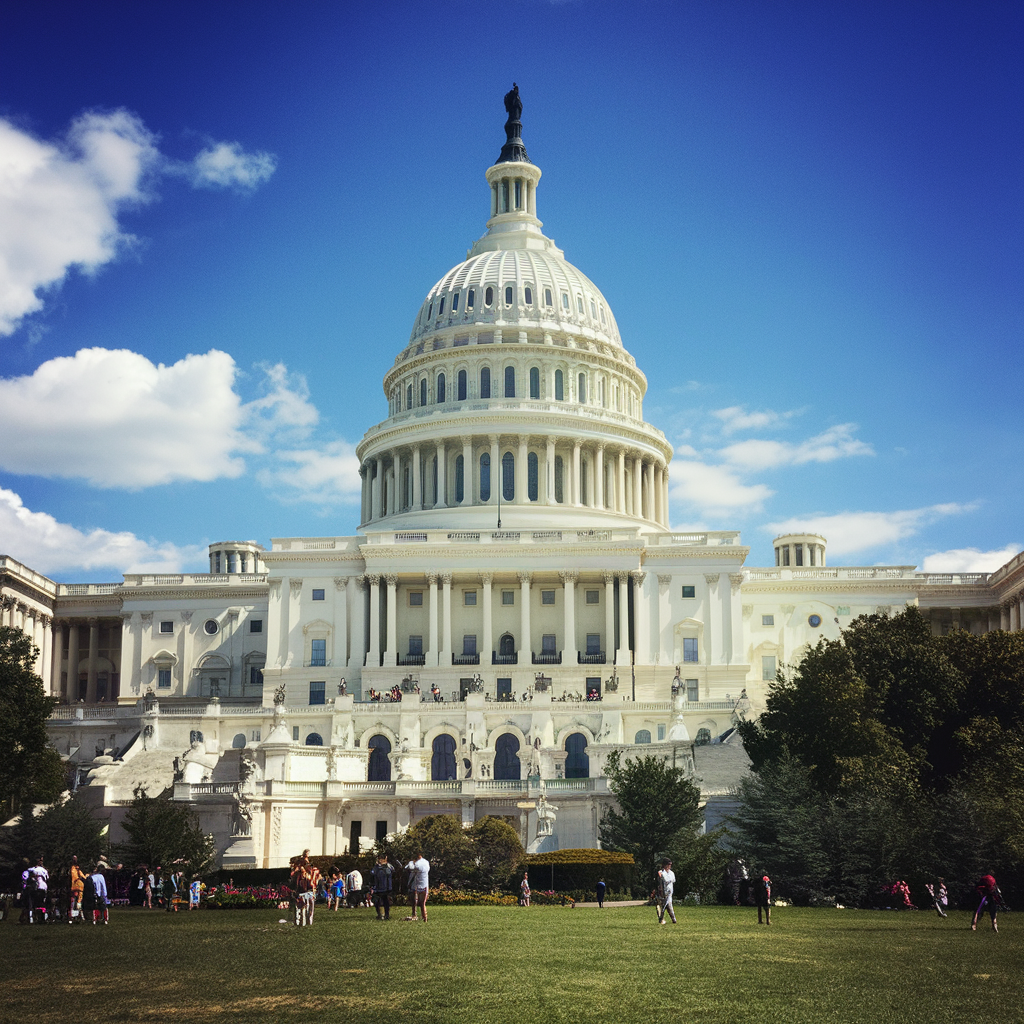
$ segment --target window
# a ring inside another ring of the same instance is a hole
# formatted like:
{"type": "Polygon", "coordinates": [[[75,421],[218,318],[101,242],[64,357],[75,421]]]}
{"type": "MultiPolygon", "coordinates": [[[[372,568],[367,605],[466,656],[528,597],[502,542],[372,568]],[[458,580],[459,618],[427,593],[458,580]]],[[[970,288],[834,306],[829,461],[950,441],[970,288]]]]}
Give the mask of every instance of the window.
{"type": "Polygon", "coordinates": [[[374,735],[368,742],[368,747],[370,751],[368,769],[368,781],[391,781],[391,763],[388,756],[392,750],[390,741],[384,735],[374,735]]]}
{"type": "Polygon", "coordinates": [[[314,588],[312,591],[312,601],[325,601],[325,589],[320,589],[314,588]]]}
{"type": "Polygon", "coordinates": [[[649,730],[643,729],[636,732],[634,739],[634,744],[649,744],[653,741],[649,730]]]}
{"type": "Polygon", "coordinates": [[[514,457],[511,452],[506,452],[502,458],[502,499],[510,503],[514,500],[515,492],[515,476],[514,457]]]}
{"type": "Polygon", "coordinates": [[[606,323],[605,313],[602,305],[600,308],[600,317],[602,324],[606,323]]]}
{"type": "Polygon", "coordinates": [[[464,499],[465,493],[464,458],[461,454],[456,457],[455,464],[455,501],[460,504],[464,499]]]}
{"type": "Polygon", "coordinates": [[[515,209],[520,209],[522,205],[522,180],[516,179],[514,183],[515,209]]]}
{"type": "Polygon", "coordinates": [[[538,367],[531,367],[529,373],[529,377],[530,399],[540,399],[540,372],[538,367]]]}
{"type": "Polygon", "coordinates": [[[489,453],[483,453],[480,458],[480,472],[479,476],[480,498],[481,502],[488,502],[491,496],[490,477],[490,457],[489,453]]]}
{"type": "Polygon", "coordinates": [[[762,615],[761,620],[762,626],[774,626],[774,614],[769,615],[762,615]]]}
{"type": "Polygon", "coordinates": [[[568,754],[565,765],[566,778],[589,778],[589,758],[586,752],[587,740],[582,733],[574,733],[566,738],[565,747],[568,754]]]}
{"type": "Polygon", "coordinates": [[[699,698],[699,685],[697,679],[685,679],[687,701],[697,701],[699,698]]]}
{"type": "Polygon", "coordinates": [[[585,590],[585,603],[588,605],[596,605],[600,603],[600,590],[585,590]]]}
{"type": "Polygon", "coordinates": [[[477,639],[476,635],[466,634],[463,637],[463,655],[467,655],[472,656],[477,654],[477,639]]]}
{"type": "Polygon", "coordinates": [[[249,622],[249,632],[253,634],[258,634],[263,632],[263,621],[260,619],[251,619],[249,622]]]}
{"type": "Polygon", "coordinates": [[[491,377],[489,368],[485,367],[480,370],[480,398],[491,398],[491,377]]]}
{"type": "Polygon", "coordinates": [[[699,661],[698,652],[698,640],[695,638],[683,638],[683,661],[695,663],[699,661]]]}
{"type": "Polygon", "coordinates": [[[532,290],[530,286],[526,286],[524,290],[524,300],[527,305],[533,305],[533,299],[532,290]]]}
{"type": "Polygon", "coordinates": [[[250,731],[250,742],[261,742],[261,729],[255,729],[250,731]]]}
{"type": "Polygon", "coordinates": [[[311,643],[310,666],[326,666],[326,639],[312,639],[311,643]]]}
{"type": "Polygon", "coordinates": [[[601,652],[601,638],[600,634],[594,633],[588,633],[586,636],[586,653],[589,655],[599,655],[601,652]]]}
{"type": "Polygon", "coordinates": [[[762,656],[762,681],[774,681],[776,677],[776,656],[762,656]]]}
{"type": "Polygon", "coordinates": [[[262,689],[264,681],[263,673],[261,669],[254,666],[250,666],[249,675],[249,685],[252,687],[262,689]]]}
{"type": "Polygon", "coordinates": [[[204,624],[204,630],[207,635],[215,635],[219,630],[219,625],[215,619],[209,619],[204,624]]]}
{"type": "MultiPolygon", "coordinates": [[[[309,705],[324,705],[326,702],[325,689],[325,681],[311,681],[309,685],[309,705]]],[[[307,737],[307,745],[310,741],[307,737]]]]}
{"type": "Polygon", "coordinates": [[[546,306],[549,307],[553,306],[552,295],[550,288],[546,288],[544,291],[544,301],[546,306]]]}
{"type": "Polygon", "coordinates": [[[495,743],[494,780],[521,780],[521,763],[518,754],[520,747],[520,740],[511,733],[505,733],[498,737],[495,743]]]}
{"type": "Polygon", "coordinates": [[[447,781],[456,779],[455,740],[450,734],[442,734],[434,739],[432,746],[431,781],[447,781]]]}
{"type": "Polygon", "coordinates": [[[428,307],[427,319],[428,321],[432,318],[433,304],[432,299],[428,307]]]}
{"type": "Polygon", "coordinates": [[[446,378],[444,373],[439,373],[437,377],[436,394],[436,400],[437,404],[443,404],[446,400],[446,378]]]}
{"type": "Polygon", "coordinates": [[[690,586],[684,585],[682,588],[682,596],[684,599],[689,598],[695,598],[695,586],[690,586]]]}
{"type": "Polygon", "coordinates": [[[493,303],[493,287],[487,287],[485,291],[485,306],[490,307],[493,303]]]}
{"type": "Polygon", "coordinates": [[[173,634],[173,621],[164,620],[160,622],[160,634],[173,634]]]}
{"type": "Polygon", "coordinates": [[[593,300],[590,300],[590,304],[591,316],[595,320],[597,317],[597,312],[595,304],[593,300]]]}
{"type": "Polygon", "coordinates": [[[468,379],[466,370],[460,370],[457,377],[457,401],[465,401],[467,398],[467,389],[468,379]]]}
{"type": "Polygon", "coordinates": [[[507,398],[514,398],[516,394],[515,367],[507,366],[504,372],[504,396],[507,398]]]}
{"type": "Polygon", "coordinates": [[[464,606],[477,606],[477,592],[474,590],[466,590],[464,593],[464,606]]]}
{"type": "Polygon", "coordinates": [[[459,305],[460,292],[455,292],[452,298],[452,311],[457,312],[459,305]]]}
{"type": "Polygon", "coordinates": [[[556,455],[554,475],[555,477],[555,501],[562,504],[564,500],[563,477],[564,479],[564,466],[562,457],[556,455]]]}
{"type": "Polygon", "coordinates": [[[315,732],[312,732],[306,736],[305,745],[312,746],[323,746],[323,740],[321,735],[315,732]]]}
{"type": "Polygon", "coordinates": [[[515,604],[515,590],[503,590],[501,593],[501,602],[503,606],[511,606],[515,604]]]}
{"type": "Polygon", "coordinates": [[[563,292],[561,296],[563,308],[568,311],[570,308],[570,306],[568,294],[563,292]]]}
{"type": "Polygon", "coordinates": [[[554,655],[556,652],[556,634],[544,634],[542,637],[542,653],[549,655],[554,655]]]}
{"type": "Polygon", "coordinates": [[[709,729],[707,727],[698,729],[696,736],[695,744],[701,746],[711,744],[711,734],[709,729]]]}
{"type": "Polygon", "coordinates": [[[582,315],[584,312],[584,308],[583,301],[581,296],[577,295],[576,300],[578,313],[582,315]]]}
{"type": "Polygon", "coordinates": [[[578,382],[577,399],[580,404],[585,404],[587,400],[587,395],[586,376],[583,372],[578,375],[578,382]]]}
{"type": "Polygon", "coordinates": [[[421,607],[423,604],[423,591],[408,591],[408,602],[410,607],[421,607]]]}
{"type": "Polygon", "coordinates": [[[215,552],[214,559],[214,567],[213,571],[216,575],[221,573],[221,552],[215,552]]]}
{"type": "Polygon", "coordinates": [[[555,605],[555,590],[541,590],[541,601],[542,605],[555,605]]]}
{"type": "Polygon", "coordinates": [[[408,639],[408,654],[414,656],[418,656],[423,654],[423,640],[422,635],[410,635],[408,639]]]}
{"type": "Polygon", "coordinates": [[[850,606],[845,606],[839,605],[836,610],[838,615],[851,615],[850,606]]]}
{"type": "Polygon", "coordinates": [[[803,544],[794,544],[795,554],[795,566],[803,566],[803,554],[804,548],[803,544]]]}
{"type": "Polygon", "coordinates": [[[292,737],[293,741],[298,741],[299,737],[299,726],[293,726],[292,731],[292,737]]]}
{"type": "Polygon", "coordinates": [[[171,669],[158,669],[158,688],[171,688],[171,669]]]}
{"type": "Polygon", "coordinates": [[[440,301],[439,308],[439,316],[443,316],[444,312],[445,304],[445,299],[443,296],[440,301]]]}
{"type": "Polygon", "coordinates": [[[564,401],[564,377],[561,369],[557,369],[555,372],[555,401],[564,401]]]}
{"type": "Polygon", "coordinates": [[[530,452],[527,459],[528,475],[528,500],[534,502],[538,500],[539,475],[538,455],[535,452],[530,452]]]}
{"type": "Polygon", "coordinates": [[[498,678],[496,691],[498,700],[509,699],[512,692],[511,685],[512,681],[511,678],[498,678]]]}
{"type": "Polygon", "coordinates": [[[427,381],[425,377],[420,380],[420,385],[419,404],[421,407],[427,405],[427,381]]]}
{"type": "Polygon", "coordinates": [[[411,383],[407,387],[407,396],[406,409],[413,409],[413,387],[411,383]]]}
{"type": "Polygon", "coordinates": [[[505,301],[506,305],[512,305],[513,301],[514,291],[513,286],[509,285],[505,287],[505,301]]]}
{"type": "Polygon", "coordinates": [[[475,301],[475,289],[470,289],[468,292],[466,306],[468,312],[474,309],[475,301]]]}

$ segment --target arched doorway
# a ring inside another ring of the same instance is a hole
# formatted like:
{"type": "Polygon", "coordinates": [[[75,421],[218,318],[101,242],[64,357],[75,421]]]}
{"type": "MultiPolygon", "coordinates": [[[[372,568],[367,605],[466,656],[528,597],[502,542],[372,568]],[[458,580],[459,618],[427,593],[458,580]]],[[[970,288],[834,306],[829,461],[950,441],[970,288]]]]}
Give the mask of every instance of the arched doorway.
{"type": "Polygon", "coordinates": [[[515,652],[515,644],[514,637],[507,633],[502,635],[499,641],[499,655],[505,657],[512,656],[515,652]]]}
{"type": "Polygon", "coordinates": [[[521,780],[521,764],[517,755],[520,748],[520,740],[514,735],[507,732],[497,738],[495,745],[494,778],[498,780],[521,780]]]}
{"type": "Polygon", "coordinates": [[[588,741],[582,733],[573,733],[566,738],[565,747],[568,755],[566,760],[565,773],[567,779],[580,778],[589,778],[589,757],[586,751],[588,741]]]}
{"type": "Polygon", "coordinates": [[[434,739],[432,746],[431,775],[432,781],[447,781],[456,779],[455,740],[450,734],[441,734],[434,739]]]}
{"type": "Polygon", "coordinates": [[[320,734],[313,732],[306,736],[305,745],[314,746],[323,746],[323,740],[320,734]]]}
{"type": "Polygon", "coordinates": [[[374,735],[369,741],[368,745],[370,752],[368,767],[368,781],[390,781],[392,765],[388,756],[392,749],[389,739],[382,735],[374,735]]]}

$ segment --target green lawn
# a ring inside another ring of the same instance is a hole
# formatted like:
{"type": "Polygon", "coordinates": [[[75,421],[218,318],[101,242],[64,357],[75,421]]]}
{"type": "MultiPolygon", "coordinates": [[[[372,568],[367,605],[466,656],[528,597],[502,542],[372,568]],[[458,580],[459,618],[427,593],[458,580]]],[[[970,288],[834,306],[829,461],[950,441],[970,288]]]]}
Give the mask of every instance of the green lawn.
{"type": "Polygon", "coordinates": [[[285,911],[204,911],[190,914],[113,908],[110,927],[0,925],[0,969],[4,982],[0,1021],[37,1024],[121,1021],[387,1022],[402,1021],[490,1024],[545,1022],[643,1022],[693,1020],[705,1024],[913,1022],[1020,1021],[1024,1012],[1024,921],[1005,913],[998,936],[986,929],[971,934],[964,912],[941,921],[934,913],[775,909],[771,928],[758,927],[754,909],[681,908],[678,926],[658,927],[653,909],[434,908],[428,923],[376,922],[372,910],[318,912],[314,926],[305,930],[278,923],[285,911]]]}

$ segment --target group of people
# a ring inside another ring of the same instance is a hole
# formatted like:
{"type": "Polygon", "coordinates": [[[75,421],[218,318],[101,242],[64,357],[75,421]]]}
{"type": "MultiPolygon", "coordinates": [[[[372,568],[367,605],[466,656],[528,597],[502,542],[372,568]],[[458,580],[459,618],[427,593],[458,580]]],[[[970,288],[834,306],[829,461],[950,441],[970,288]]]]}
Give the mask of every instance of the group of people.
{"type": "MultiPolygon", "coordinates": [[[[289,885],[295,926],[308,926],[312,924],[318,895],[326,898],[330,910],[337,911],[342,904],[354,907],[370,904],[375,908],[377,920],[385,921],[390,920],[395,891],[395,868],[384,853],[379,854],[371,871],[369,888],[365,888],[362,872],[355,868],[345,876],[339,867],[332,867],[326,879],[311,861],[308,848],[299,857],[293,858],[289,885]]],[[[405,869],[407,890],[411,912],[404,920],[417,920],[417,915],[426,923],[430,864],[417,849],[405,869]]]]}
{"type": "Polygon", "coordinates": [[[389,691],[380,691],[370,688],[368,695],[368,700],[372,702],[400,702],[402,699],[402,692],[399,686],[395,685],[389,691]]]}
{"type": "MultiPolygon", "coordinates": [[[[78,863],[77,856],[73,856],[69,873],[70,897],[66,918],[68,925],[80,920],[91,919],[92,924],[109,924],[109,900],[107,884],[103,869],[108,866],[100,861],[91,873],[83,870],[78,863]]],[[[44,865],[44,859],[40,856],[35,862],[24,870],[21,875],[22,895],[22,909],[19,923],[30,924],[42,924],[58,918],[61,912],[59,901],[54,903],[50,875],[44,865]]]]}

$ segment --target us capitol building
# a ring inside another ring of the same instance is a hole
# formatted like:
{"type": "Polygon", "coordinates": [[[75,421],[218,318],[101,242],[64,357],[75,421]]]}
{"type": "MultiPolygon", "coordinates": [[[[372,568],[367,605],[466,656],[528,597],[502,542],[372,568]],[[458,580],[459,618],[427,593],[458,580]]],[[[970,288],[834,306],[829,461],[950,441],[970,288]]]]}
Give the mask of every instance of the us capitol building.
{"type": "Polygon", "coordinates": [[[751,568],[737,531],[673,533],[669,519],[669,442],[643,415],[646,378],[622,343],[613,313],[600,291],[543,232],[536,199],[542,170],[529,160],[522,140],[518,89],[506,95],[506,145],[486,174],[490,206],[485,235],[424,296],[407,342],[383,377],[388,416],[367,431],[357,449],[362,480],[361,520],[357,536],[274,539],[269,550],[251,541],[211,544],[209,574],[133,575],[113,584],[60,584],[0,555],[0,624],[23,628],[40,648],[37,670],[62,703],[48,723],[52,741],[76,772],[79,790],[116,829],[137,784],[194,804],[225,866],[278,866],[306,846],[323,855],[358,849],[431,813],[455,813],[467,824],[490,813],[512,818],[530,850],[598,846],[598,821],[612,797],[603,769],[610,752],[656,753],[693,772],[710,807],[725,798],[747,764],[734,726],[762,709],[768,681],[822,637],[834,638],[855,616],[919,606],[937,631],[1020,629],[1024,596],[1024,553],[993,574],[924,575],[911,566],[829,567],[823,536],[778,536],[773,567],[751,568]]]}

